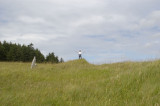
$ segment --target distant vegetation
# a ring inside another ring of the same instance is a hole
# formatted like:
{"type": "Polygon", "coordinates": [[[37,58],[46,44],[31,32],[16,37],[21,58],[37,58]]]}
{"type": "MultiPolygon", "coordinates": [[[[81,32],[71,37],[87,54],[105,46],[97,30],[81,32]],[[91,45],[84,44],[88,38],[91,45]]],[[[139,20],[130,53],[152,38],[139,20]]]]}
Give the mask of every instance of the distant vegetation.
{"type": "Polygon", "coordinates": [[[48,54],[45,59],[44,55],[40,52],[40,50],[34,48],[32,43],[26,46],[27,45],[14,44],[10,42],[11,43],[9,43],[5,41],[4,42],[0,42],[0,61],[17,61],[28,62],[32,61],[33,57],[36,56],[36,61],[39,62],[47,62],[56,63],[63,62],[63,61],[62,57],[61,59],[58,59],[58,56],[55,56],[55,54],[53,52],[48,54]]]}
{"type": "Polygon", "coordinates": [[[38,64],[37,67],[31,70],[30,67],[30,63],[8,62],[0,62],[0,106],[62,106],[160,106],[160,61],[140,62],[127,62],[110,64],[98,65],[93,65],[82,59],[81,60],[77,60],[66,62],[59,64],[38,64]]]}

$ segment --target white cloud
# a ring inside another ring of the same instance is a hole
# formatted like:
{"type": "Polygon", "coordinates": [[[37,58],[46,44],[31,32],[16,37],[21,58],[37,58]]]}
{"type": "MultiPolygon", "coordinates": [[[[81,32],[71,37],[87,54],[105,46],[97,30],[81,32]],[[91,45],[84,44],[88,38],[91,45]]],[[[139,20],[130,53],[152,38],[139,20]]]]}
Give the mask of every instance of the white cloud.
{"type": "Polygon", "coordinates": [[[77,58],[77,55],[72,50],[84,49],[88,52],[84,55],[87,60],[91,61],[111,61],[111,59],[124,57],[126,58],[122,60],[133,59],[138,60],[140,57],[145,58],[144,55],[149,56],[157,55],[160,48],[158,45],[160,40],[159,34],[160,28],[160,6],[159,8],[160,2],[159,0],[123,0],[119,1],[115,0],[51,0],[7,0],[3,1],[0,1],[0,41],[4,40],[28,44],[32,42],[38,48],[44,53],[46,54],[53,51],[58,55],[62,57],[66,60],[73,59],[77,58]]]}
{"type": "Polygon", "coordinates": [[[156,10],[158,11],[154,11],[150,14],[148,14],[150,15],[146,17],[140,21],[140,27],[143,28],[149,28],[156,27],[160,27],[160,20],[159,22],[160,18],[160,10],[156,10]]]}
{"type": "Polygon", "coordinates": [[[44,23],[47,22],[43,19],[39,17],[37,18],[35,18],[27,16],[20,16],[18,19],[22,22],[32,24],[40,23],[44,23]]]}

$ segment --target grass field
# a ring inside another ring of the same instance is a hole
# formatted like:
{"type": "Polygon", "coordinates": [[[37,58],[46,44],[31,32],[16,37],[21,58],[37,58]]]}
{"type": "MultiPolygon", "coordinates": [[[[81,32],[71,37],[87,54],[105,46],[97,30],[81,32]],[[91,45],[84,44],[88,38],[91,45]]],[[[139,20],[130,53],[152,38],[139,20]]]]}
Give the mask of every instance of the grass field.
{"type": "Polygon", "coordinates": [[[30,63],[6,62],[0,62],[0,106],[125,106],[160,106],[160,61],[142,62],[127,62],[110,64],[98,65],[93,65],[84,60],[75,60],[64,63],[58,64],[38,64],[37,67],[31,70],[30,67],[30,63]]]}

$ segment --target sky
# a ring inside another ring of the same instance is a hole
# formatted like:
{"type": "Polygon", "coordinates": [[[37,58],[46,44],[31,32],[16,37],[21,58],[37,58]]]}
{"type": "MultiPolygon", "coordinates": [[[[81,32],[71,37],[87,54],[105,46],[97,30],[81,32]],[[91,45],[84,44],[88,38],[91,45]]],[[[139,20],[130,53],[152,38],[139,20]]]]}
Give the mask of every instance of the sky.
{"type": "Polygon", "coordinates": [[[56,56],[62,57],[66,61],[76,59],[78,59],[78,55],[75,51],[81,50],[85,52],[82,55],[85,59],[91,63],[106,63],[122,61],[140,61],[160,58],[160,0],[0,0],[0,42],[5,40],[9,42],[18,43],[28,45],[33,42],[35,48],[38,48],[45,56],[50,52],[54,52],[56,56]]]}

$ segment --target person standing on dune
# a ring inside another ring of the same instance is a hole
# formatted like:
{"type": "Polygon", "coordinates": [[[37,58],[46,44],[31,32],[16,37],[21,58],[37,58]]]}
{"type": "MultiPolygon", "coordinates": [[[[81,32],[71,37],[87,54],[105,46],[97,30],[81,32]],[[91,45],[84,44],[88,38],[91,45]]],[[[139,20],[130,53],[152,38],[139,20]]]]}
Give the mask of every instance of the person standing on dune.
{"type": "Polygon", "coordinates": [[[78,55],[79,55],[79,59],[82,59],[82,52],[83,51],[79,50],[78,55]]]}
{"type": "Polygon", "coordinates": [[[79,59],[82,59],[82,51],[80,49],[78,52],[76,51],[78,54],[79,59]]]}

